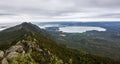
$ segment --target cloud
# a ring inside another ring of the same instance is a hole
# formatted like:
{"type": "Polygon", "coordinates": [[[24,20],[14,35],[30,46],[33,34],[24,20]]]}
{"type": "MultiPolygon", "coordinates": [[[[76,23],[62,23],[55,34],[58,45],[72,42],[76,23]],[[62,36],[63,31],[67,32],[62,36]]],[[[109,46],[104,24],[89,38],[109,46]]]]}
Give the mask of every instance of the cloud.
{"type": "Polygon", "coordinates": [[[26,18],[30,17],[32,19],[39,19],[37,18],[45,19],[52,18],[50,19],[55,19],[59,18],[64,19],[62,18],[67,19],[69,19],[74,18],[72,19],[87,18],[120,18],[120,1],[118,0],[0,0],[0,17],[3,18],[3,16],[7,18],[9,17],[10,18],[14,18],[12,19],[18,18],[20,19],[22,17],[26,18]]]}

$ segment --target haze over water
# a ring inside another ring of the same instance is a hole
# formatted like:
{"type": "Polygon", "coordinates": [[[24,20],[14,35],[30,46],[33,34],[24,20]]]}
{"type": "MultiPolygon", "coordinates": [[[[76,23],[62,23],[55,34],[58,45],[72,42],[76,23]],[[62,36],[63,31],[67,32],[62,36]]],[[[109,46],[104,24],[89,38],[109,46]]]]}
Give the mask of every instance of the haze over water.
{"type": "Polygon", "coordinates": [[[105,28],[97,27],[84,26],[66,26],[68,27],[63,27],[59,28],[59,32],[60,31],[68,33],[82,33],[88,31],[96,30],[97,31],[106,31],[106,29],[105,28]]]}

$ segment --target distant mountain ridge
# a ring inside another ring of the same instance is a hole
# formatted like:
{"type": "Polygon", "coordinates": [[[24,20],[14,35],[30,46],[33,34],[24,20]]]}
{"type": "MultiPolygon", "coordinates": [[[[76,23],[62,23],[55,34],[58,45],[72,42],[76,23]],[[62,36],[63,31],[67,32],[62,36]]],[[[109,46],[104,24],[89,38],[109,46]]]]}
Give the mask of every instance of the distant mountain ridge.
{"type": "Polygon", "coordinates": [[[73,49],[67,48],[63,46],[56,44],[56,42],[50,38],[49,33],[48,35],[47,31],[41,29],[37,26],[31,23],[27,23],[25,22],[23,23],[7,29],[0,32],[0,60],[1,64],[119,64],[119,62],[112,60],[108,58],[101,57],[89,54],[84,53],[73,49]]]}

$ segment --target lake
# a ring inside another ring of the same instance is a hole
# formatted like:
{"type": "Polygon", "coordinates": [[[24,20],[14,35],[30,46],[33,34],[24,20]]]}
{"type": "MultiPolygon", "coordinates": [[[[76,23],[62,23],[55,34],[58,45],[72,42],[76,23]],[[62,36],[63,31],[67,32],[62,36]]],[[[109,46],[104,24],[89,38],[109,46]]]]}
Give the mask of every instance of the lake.
{"type": "Polygon", "coordinates": [[[7,28],[0,28],[0,32],[1,31],[5,29],[7,28]]]}
{"type": "Polygon", "coordinates": [[[105,28],[97,27],[85,26],[67,26],[65,27],[60,27],[59,30],[60,31],[67,33],[83,33],[87,31],[93,31],[91,30],[102,31],[106,31],[106,29],[105,28]]]}
{"type": "Polygon", "coordinates": [[[42,29],[44,29],[48,27],[59,27],[59,25],[57,24],[48,24],[44,25],[37,25],[42,29]]]}
{"type": "Polygon", "coordinates": [[[7,28],[12,27],[21,23],[0,23],[0,31],[7,29],[7,28]]]}

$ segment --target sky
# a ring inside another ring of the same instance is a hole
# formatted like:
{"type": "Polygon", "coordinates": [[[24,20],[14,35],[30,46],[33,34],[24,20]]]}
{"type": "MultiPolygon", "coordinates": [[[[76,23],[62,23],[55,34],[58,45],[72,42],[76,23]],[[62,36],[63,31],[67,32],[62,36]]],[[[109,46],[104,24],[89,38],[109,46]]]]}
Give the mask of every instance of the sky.
{"type": "Polygon", "coordinates": [[[0,0],[0,23],[11,22],[42,22],[59,21],[83,21],[81,22],[90,21],[120,21],[120,0],[0,0]]]}

